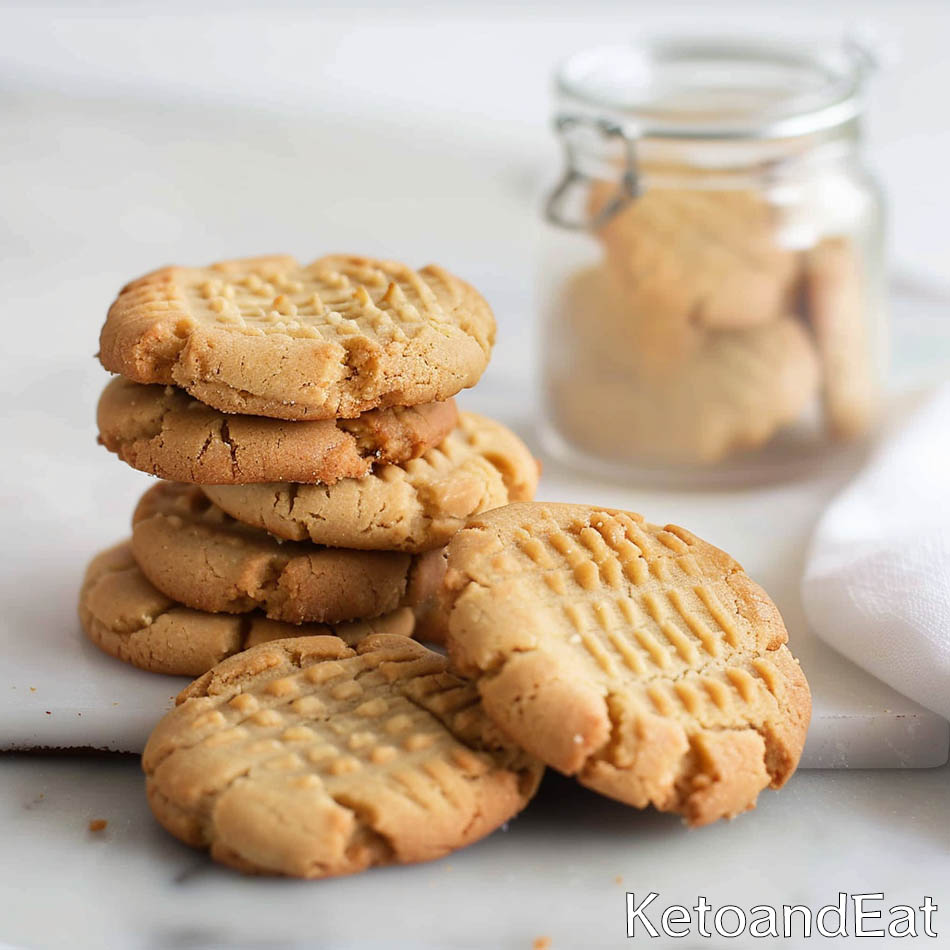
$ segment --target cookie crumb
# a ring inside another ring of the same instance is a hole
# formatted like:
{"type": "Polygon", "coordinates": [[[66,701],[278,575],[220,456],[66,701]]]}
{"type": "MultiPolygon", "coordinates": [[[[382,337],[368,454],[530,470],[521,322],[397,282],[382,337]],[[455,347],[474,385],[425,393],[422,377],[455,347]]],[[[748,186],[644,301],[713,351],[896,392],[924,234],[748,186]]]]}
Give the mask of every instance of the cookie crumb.
{"type": "Polygon", "coordinates": [[[532,950],[550,950],[552,942],[550,937],[546,936],[540,936],[535,938],[532,944],[532,950]]]}
{"type": "Polygon", "coordinates": [[[623,879],[622,875],[616,875],[614,879],[614,880],[617,885],[622,885],[623,883],[623,879]]]}
{"type": "Polygon", "coordinates": [[[31,692],[36,692],[36,687],[34,686],[30,686],[29,688],[31,692]]]}
{"type": "Polygon", "coordinates": [[[104,819],[94,819],[89,822],[88,828],[90,832],[102,832],[107,826],[108,822],[104,819]]]}

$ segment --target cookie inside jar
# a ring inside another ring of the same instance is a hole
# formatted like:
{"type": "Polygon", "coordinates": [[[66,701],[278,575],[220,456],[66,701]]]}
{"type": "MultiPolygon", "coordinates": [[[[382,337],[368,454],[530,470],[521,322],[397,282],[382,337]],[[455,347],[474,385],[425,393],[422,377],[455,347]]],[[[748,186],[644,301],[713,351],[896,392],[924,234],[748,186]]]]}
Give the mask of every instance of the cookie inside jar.
{"type": "MultiPolygon", "coordinates": [[[[561,72],[559,128],[565,140],[568,172],[550,199],[542,279],[544,436],[553,454],[616,471],[690,480],[784,475],[869,435],[879,407],[882,322],[880,204],[877,190],[859,164],[859,67],[788,47],[716,47],[714,40],[629,49],[625,56],[656,76],[645,92],[620,95],[591,64],[594,51],[567,63],[561,72]],[[756,62],[753,72],[721,70],[722,59],[756,62]],[[703,70],[716,79],[711,90],[703,86],[703,70]]],[[[625,55],[615,49],[602,53],[616,69],[625,55]]]]}

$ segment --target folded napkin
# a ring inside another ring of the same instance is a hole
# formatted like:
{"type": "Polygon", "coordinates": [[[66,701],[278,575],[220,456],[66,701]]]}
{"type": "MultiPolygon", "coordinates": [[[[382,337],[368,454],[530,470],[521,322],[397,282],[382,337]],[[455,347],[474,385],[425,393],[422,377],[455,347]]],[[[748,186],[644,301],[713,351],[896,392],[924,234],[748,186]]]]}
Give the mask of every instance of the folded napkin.
{"type": "Polygon", "coordinates": [[[808,554],[802,588],[804,607],[813,630],[827,643],[896,690],[945,717],[950,719],[950,385],[945,385],[879,448],[867,466],[831,503],[816,527],[808,554]]]}

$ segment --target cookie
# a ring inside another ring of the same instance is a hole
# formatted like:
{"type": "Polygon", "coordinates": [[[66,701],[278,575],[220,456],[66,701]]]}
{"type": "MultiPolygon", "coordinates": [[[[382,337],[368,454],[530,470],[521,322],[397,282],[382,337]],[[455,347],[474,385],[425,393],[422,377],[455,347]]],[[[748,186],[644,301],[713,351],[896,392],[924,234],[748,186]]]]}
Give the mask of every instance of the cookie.
{"type": "Polygon", "coordinates": [[[353,418],[373,408],[416,405],[444,400],[476,382],[488,363],[495,332],[494,316],[485,300],[465,282],[433,264],[417,271],[403,264],[357,256],[331,255],[301,267],[291,256],[275,256],[226,261],[203,268],[165,267],[126,285],[112,305],[100,337],[100,359],[105,368],[140,383],[176,384],[204,403],[222,411],[291,419],[353,418]]]}
{"type": "Polygon", "coordinates": [[[98,554],[89,565],[80,591],[79,616],[88,638],[106,653],[149,672],[198,677],[223,659],[252,646],[271,640],[308,635],[332,635],[353,644],[372,633],[389,633],[412,637],[415,619],[410,608],[402,608],[376,619],[329,626],[316,624],[296,625],[269,620],[259,613],[239,615],[207,613],[182,606],[159,592],[138,568],[127,541],[98,554]]]}
{"type": "Polygon", "coordinates": [[[845,238],[827,238],[804,254],[804,284],[807,314],[816,339],[822,367],[823,405],[829,431],[836,437],[845,440],[859,438],[871,428],[877,407],[876,389],[868,322],[872,316],[866,313],[866,303],[859,259],[851,242],[845,238]]]}
{"type": "Polygon", "coordinates": [[[377,466],[373,474],[362,479],[347,479],[330,486],[313,486],[282,483],[234,486],[202,486],[213,502],[236,519],[290,540],[310,540],[319,544],[357,549],[399,550],[416,553],[444,546],[470,515],[514,501],[529,500],[537,487],[538,465],[520,439],[500,423],[472,413],[461,412],[459,425],[442,443],[419,458],[400,465],[377,466]]]}
{"type": "Polygon", "coordinates": [[[193,847],[209,849],[213,859],[246,872],[321,878],[354,873],[373,866],[434,860],[483,837],[520,811],[536,791],[543,767],[502,737],[482,712],[475,687],[447,671],[445,658],[401,637],[372,636],[352,650],[336,637],[310,637],[263,645],[221,663],[182,692],[175,707],[159,723],[148,741],[142,761],[149,804],[166,830],[193,847]]]}
{"type": "Polygon", "coordinates": [[[410,571],[404,602],[412,609],[415,618],[414,639],[435,644],[443,644],[445,639],[447,612],[445,607],[443,585],[447,564],[447,552],[445,546],[413,556],[413,565],[410,571]]]}
{"type": "Polygon", "coordinates": [[[810,717],[810,693],[800,667],[785,645],[788,636],[776,606],[730,556],[679,527],[648,525],[639,515],[587,506],[537,503],[512,505],[477,517],[450,542],[446,583],[449,613],[447,642],[453,669],[476,679],[487,715],[513,740],[546,763],[596,791],[629,804],[680,813],[690,825],[701,825],[751,809],[765,786],[780,787],[797,767],[810,717]]]}
{"type": "MultiPolygon", "coordinates": [[[[760,193],[748,190],[652,187],[607,220],[599,231],[609,265],[623,278],[630,305],[652,320],[663,321],[670,332],[680,332],[686,341],[693,328],[737,329],[758,325],[776,317],[787,308],[797,268],[796,255],[777,244],[777,211],[760,193]]],[[[613,183],[601,182],[593,187],[590,201],[595,212],[616,192],[613,183]]]]}
{"type": "Polygon", "coordinates": [[[164,595],[188,607],[210,612],[243,613],[260,608],[269,619],[296,624],[303,622],[329,623],[372,618],[404,606],[416,607],[433,599],[440,586],[445,562],[439,550],[415,556],[399,552],[320,548],[308,542],[284,542],[262,530],[238,522],[212,504],[197,486],[163,481],[145,492],[133,515],[132,553],[143,574],[164,595]]]}
{"type": "Polygon", "coordinates": [[[591,268],[574,277],[570,301],[586,301],[585,309],[564,310],[559,327],[565,339],[547,361],[545,386],[547,403],[558,428],[584,449],[617,462],[713,464],[731,455],[763,446],[783,428],[800,420],[815,401],[819,386],[819,361],[809,334],[795,317],[785,316],[746,330],[705,331],[690,350],[673,359],[666,351],[661,358],[635,325],[624,322],[617,296],[609,292],[611,277],[601,268],[591,268]]]}
{"type": "Polygon", "coordinates": [[[353,419],[292,422],[247,415],[228,415],[205,405],[176,387],[139,384],[118,376],[107,385],[99,401],[97,416],[100,442],[134,468],[165,479],[210,484],[236,484],[273,481],[332,484],[344,477],[364,477],[376,462],[405,462],[442,441],[457,423],[458,415],[453,399],[412,407],[371,410],[353,419]]]}
{"type": "Polygon", "coordinates": [[[550,314],[553,332],[543,343],[548,348],[559,348],[563,364],[570,369],[580,353],[588,353],[610,365],[641,377],[657,378],[676,371],[700,349],[710,333],[697,325],[658,318],[651,308],[638,307],[613,269],[601,264],[572,273],[563,283],[554,298],[555,302],[550,314]]]}

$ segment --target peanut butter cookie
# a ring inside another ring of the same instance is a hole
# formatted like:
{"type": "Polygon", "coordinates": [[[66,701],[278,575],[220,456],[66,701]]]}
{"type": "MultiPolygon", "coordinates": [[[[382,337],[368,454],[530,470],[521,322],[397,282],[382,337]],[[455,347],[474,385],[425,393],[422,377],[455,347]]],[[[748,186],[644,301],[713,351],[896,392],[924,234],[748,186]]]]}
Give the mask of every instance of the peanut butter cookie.
{"type": "Polygon", "coordinates": [[[124,542],[97,555],[88,566],[80,593],[79,616],[88,638],[106,653],[149,672],[188,676],[200,675],[225,658],[257,644],[276,639],[330,634],[352,644],[373,633],[389,633],[412,637],[414,630],[414,615],[407,607],[374,619],[330,626],[317,624],[296,625],[270,620],[259,613],[239,615],[208,613],[185,607],[162,594],[147,579],[135,563],[129,542],[124,542]]]}
{"type": "Polygon", "coordinates": [[[517,436],[498,422],[471,413],[461,412],[459,425],[442,443],[419,458],[399,465],[377,466],[372,475],[359,479],[347,479],[330,486],[279,484],[202,486],[208,498],[234,518],[290,540],[310,540],[319,544],[357,549],[396,550],[416,553],[442,547],[470,515],[514,501],[530,500],[536,490],[539,475],[537,463],[517,436]]]}
{"type": "MultiPolygon", "coordinates": [[[[664,322],[669,330],[686,335],[694,328],[738,329],[767,322],[786,310],[797,271],[796,254],[778,245],[776,211],[758,192],[731,189],[711,190],[651,187],[605,223],[599,233],[605,247],[608,263],[622,279],[630,305],[649,319],[664,322]]],[[[593,189],[591,199],[595,212],[614,188],[604,182],[593,189]]]]}
{"type": "Polygon", "coordinates": [[[476,383],[488,362],[496,326],[489,305],[470,285],[434,264],[417,271],[403,264],[357,256],[331,255],[302,267],[290,256],[276,256],[227,261],[201,268],[165,267],[128,284],[112,305],[100,337],[100,359],[105,368],[140,383],[176,384],[206,404],[229,413],[245,413],[285,419],[352,418],[377,407],[416,405],[443,400],[476,383]]]}
{"type": "Polygon", "coordinates": [[[571,279],[558,328],[566,339],[548,361],[546,388],[554,417],[572,440],[602,456],[622,462],[716,463],[731,454],[763,446],[784,427],[798,421],[816,401],[819,387],[819,360],[808,330],[793,316],[780,316],[764,324],[741,330],[706,330],[696,334],[688,349],[669,350],[663,328],[628,310],[609,270],[601,267],[584,270],[571,279]]]}
{"type": "Polygon", "coordinates": [[[483,713],[474,686],[446,671],[446,659],[403,637],[372,636],[352,650],[336,637],[307,637],[262,645],[223,662],[179,694],[177,706],[155,727],[142,759],[149,802],[157,819],[172,834],[194,847],[209,849],[215,860],[247,872],[321,878],[358,872],[372,866],[418,862],[438,858],[483,837],[521,810],[537,789],[543,766],[503,738],[483,713]]]}
{"type": "Polygon", "coordinates": [[[446,582],[449,613],[447,641],[453,668],[477,681],[486,714],[512,739],[546,763],[597,791],[640,808],[648,805],[682,814],[690,825],[700,825],[750,809],[763,787],[780,787],[797,767],[810,717],[810,693],[800,667],[785,645],[788,637],[779,612],[763,590],[728,555],[679,527],[649,525],[637,514],[577,505],[516,504],[477,516],[450,542],[446,582]]]}
{"type": "Polygon", "coordinates": [[[284,542],[263,530],[239,523],[218,508],[196,486],[163,481],[145,492],[133,515],[132,552],[143,574],[166,596],[188,607],[211,612],[243,613],[261,608],[268,618],[295,624],[303,622],[331,623],[376,617],[402,606],[420,607],[436,597],[446,564],[440,549],[415,556],[399,552],[321,548],[309,542],[284,542]]]}
{"type": "Polygon", "coordinates": [[[826,238],[805,254],[804,279],[807,314],[816,339],[821,362],[823,403],[828,428],[835,437],[845,440],[858,438],[868,432],[878,408],[871,342],[869,338],[859,257],[850,241],[843,238],[826,238]]]}
{"type": "Polygon", "coordinates": [[[353,419],[292,422],[255,416],[226,414],[206,406],[177,387],[139,384],[118,376],[107,385],[99,401],[97,416],[100,442],[134,468],[165,479],[210,484],[237,484],[273,481],[332,484],[342,478],[367,476],[376,462],[397,463],[412,459],[443,440],[457,423],[458,414],[453,400],[410,407],[370,410],[353,419]]]}

